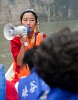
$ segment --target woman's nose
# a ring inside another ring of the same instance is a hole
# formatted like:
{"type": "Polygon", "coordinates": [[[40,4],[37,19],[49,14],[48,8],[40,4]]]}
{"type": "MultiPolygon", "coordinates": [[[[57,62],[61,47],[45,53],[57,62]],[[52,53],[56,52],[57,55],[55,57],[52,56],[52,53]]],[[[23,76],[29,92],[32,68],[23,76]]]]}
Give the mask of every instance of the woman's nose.
{"type": "Polygon", "coordinates": [[[30,25],[30,21],[28,19],[27,24],[28,25],[30,25]]]}

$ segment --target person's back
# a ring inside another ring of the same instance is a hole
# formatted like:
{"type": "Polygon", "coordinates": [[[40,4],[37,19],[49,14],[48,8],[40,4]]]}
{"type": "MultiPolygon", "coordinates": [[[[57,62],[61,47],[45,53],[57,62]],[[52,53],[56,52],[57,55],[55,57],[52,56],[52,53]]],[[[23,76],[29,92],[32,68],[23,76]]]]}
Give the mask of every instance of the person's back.
{"type": "Polygon", "coordinates": [[[51,89],[50,93],[47,95],[47,100],[78,100],[78,93],[72,93],[68,91],[67,91],[64,89],[58,88],[54,88],[56,89],[51,89]]]}
{"type": "Polygon", "coordinates": [[[34,70],[35,69],[33,69],[30,74],[30,75],[19,80],[18,91],[19,96],[20,100],[31,100],[31,98],[34,100],[38,100],[36,99],[40,96],[38,95],[42,95],[40,94],[46,91],[48,92],[50,89],[48,85],[40,78],[34,70]]]}
{"type": "Polygon", "coordinates": [[[33,47],[35,48],[32,48],[26,51],[26,52],[23,59],[23,64],[28,64],[30,71],[31,71],[29,76],[21,78],[19,81],[18,88],[18,92],[20,100],[31,100],[32,97],[33,99],[34,100],[38,100],[36,99],[40,96],[38,95],[42,95],[40,94],[46,91],[49,91],[50,89],[48,85],[41,79],[35,71],[35,69],[32,61],[33,57],[33,53],[34,54],[37,47],[33,47]]]}
{"type": "Polygon", "coordinates": [[[38,73],[38,75],[42,77],[47,84],[51,87],[51,91],[47,96],[47,100],[78,100],[78,31],[74,32],[70,30],[70,29],[66,27],[67,28],[62,29],[62,30],[52,34],[51,36],[44,41],[43,41],[39,47],[36,51],[36,52],[34,56],[34,60],[36,72],[38,73]]]}

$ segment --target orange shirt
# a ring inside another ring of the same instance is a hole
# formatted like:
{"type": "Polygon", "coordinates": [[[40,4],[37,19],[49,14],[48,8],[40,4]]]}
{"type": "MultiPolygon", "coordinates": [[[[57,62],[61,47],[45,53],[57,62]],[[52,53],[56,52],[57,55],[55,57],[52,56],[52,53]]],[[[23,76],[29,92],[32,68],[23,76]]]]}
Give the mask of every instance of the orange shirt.
{"type": "MultiPolygon", "coordinates": [[[[17,63],[17,56],[19,53],[21,47],[21,43],[19,37],[15,37],[12,41],[11,39],[11,50],[14,60],[14,72],[17,74],[16,77],[17,75],[19,79],[21,76],[26,76],[30,74],[29,70],[26,66],[24,67],[20,70],[20,67],[17,63]]],[[[46,35],[47,34],[42,33],[44,34],[40,33],[35,33],[35,36],[34,34],[31,40],[31,42],[26,36],[26,40],[28,44],[28,48],[32,48],[34,46],[40,45],[40,44],[44,37],[45,39],[46,35]]],[[[25,48],[26,48],[26,47],[25,46],[25,48]]]]}

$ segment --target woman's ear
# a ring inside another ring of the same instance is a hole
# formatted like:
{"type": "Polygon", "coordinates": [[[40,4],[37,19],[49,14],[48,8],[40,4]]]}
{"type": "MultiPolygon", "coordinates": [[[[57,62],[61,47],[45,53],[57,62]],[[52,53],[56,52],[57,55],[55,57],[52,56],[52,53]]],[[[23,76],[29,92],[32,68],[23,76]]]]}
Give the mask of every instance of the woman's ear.
{"type": "Polygon", "coordinates": [[[20,25],[22,25],[22,21],[20,19],[20,25]]]}
{"type": "Polygon", "coordinates": [[[35,27],[35,31],[34,29],[35,32],[39,32],[39,24],[37,23],[35,27]]]}

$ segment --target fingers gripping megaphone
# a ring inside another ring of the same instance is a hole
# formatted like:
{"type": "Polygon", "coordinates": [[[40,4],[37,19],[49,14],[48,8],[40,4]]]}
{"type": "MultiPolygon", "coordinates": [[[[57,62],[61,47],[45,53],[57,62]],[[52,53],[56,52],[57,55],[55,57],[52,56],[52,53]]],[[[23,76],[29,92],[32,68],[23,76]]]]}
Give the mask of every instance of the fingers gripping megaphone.
{"type": "Polygon", "coordinates": [[[17,35],[18,35],[22,34],[26,36],[29,32],[30,34],[30,28],[25,26],[21,26],[15,27],[11,24],[9,23],[5,25],[4,30],[4,35],[7,40],[11,40],[17,35]]]}

